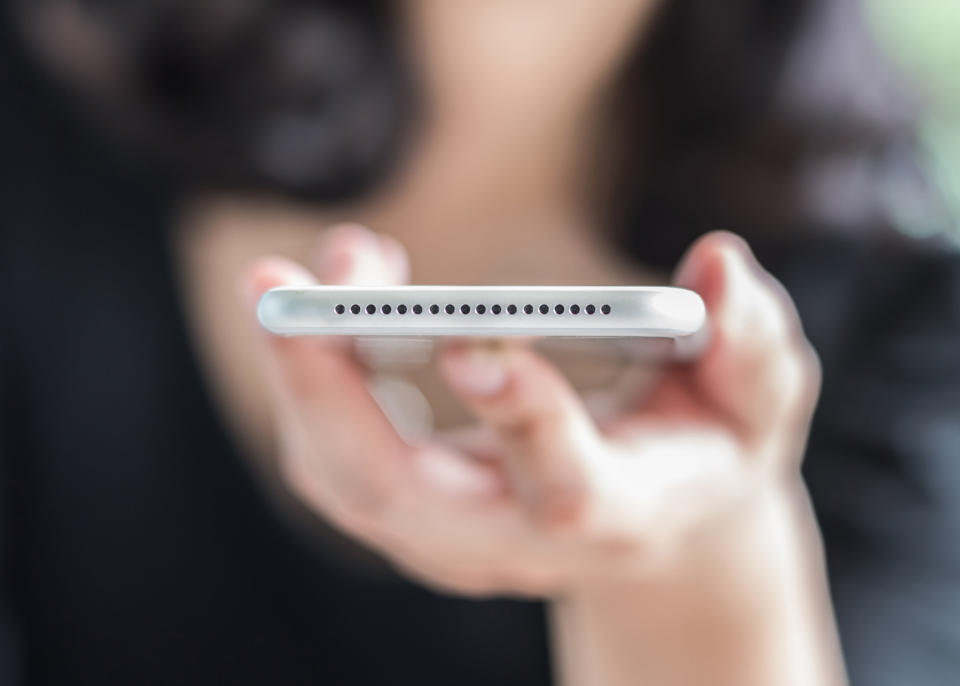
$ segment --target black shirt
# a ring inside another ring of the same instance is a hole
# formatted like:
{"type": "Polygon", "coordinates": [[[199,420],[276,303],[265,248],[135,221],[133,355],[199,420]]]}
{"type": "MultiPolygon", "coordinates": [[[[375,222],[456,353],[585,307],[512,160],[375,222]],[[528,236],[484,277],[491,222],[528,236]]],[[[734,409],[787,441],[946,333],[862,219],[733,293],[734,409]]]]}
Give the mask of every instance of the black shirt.
{"type": "MultiPolygon", "coordinates": [[[[3,578],[0,683],[181,684],[547,684],[550,678],[543,608],[534,602],[464,600],[437,595],[397,577],[370,578],[308,544],[275,513],[222,425],[202,384],[177,300],[166,236],[170,207],[163,196],[127,177],[73,130],[70,116],[48,109],[16,80],[3,121],[3,163],[0,258],[0,433],[3,578]]],[[[760,255],[791,291],[825,367],[824,394],[814,422],[805,471],[824,533],[832,588],[844,646],[854,684],[955,684],[960,673],[960,274],[960,258],[938,248],[838,239],[803,240],[760,255]]]]}

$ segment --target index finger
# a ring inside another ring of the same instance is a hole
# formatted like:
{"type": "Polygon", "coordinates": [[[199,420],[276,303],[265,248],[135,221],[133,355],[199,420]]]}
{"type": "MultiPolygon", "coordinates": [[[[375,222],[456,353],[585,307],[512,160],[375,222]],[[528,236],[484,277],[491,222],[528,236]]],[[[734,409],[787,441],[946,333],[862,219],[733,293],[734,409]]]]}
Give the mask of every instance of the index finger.
{"type": "Polygon", "coordinates": [[[564,523],[576,518],[586,503],[589,488],[591,460],[600,453],[601,438],[575,391],[552,365],[526,346],[514,344],[491,348],[461,346],[446,352],[442,360],[443,370],[452,386],[481,420],[496,431],[506,447],[506,468],[519,495],[540,519],[548,523],[564,523]]]}
{"type": "MultiPolygon", "coordinates": [[[[312,499],[327,505],[348,501],[353,509],[370,510],[382,502],[405,468],[410,451],[367,389],[365,372],[348,350],[319,337],[283,337],[263,334],[264,381],[274,407],[283,460],[296,488],[312,499]]],[[[321,262],[326,264],[326,283],[371,283],[380,275],[380,283],[395,281],[397,273],[379,252],[379,240],[371,233],[352,226],[327,238],[321,252],[321,262]]],[[[269,288],[282,285],[302,285],[313,277],[296,263],[280,258],[267,258],[255,264],[248,277],[251,299],[256,299],[269,288]]]]}

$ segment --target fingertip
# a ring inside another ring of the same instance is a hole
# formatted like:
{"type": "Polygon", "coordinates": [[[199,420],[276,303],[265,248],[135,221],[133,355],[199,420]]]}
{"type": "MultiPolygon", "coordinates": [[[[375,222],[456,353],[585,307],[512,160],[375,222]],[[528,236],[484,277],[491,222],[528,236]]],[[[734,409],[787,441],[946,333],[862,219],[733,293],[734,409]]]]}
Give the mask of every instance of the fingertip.
{"type": "Polygon", "coordinates": [[[676,273],[675,284],[699,292],[709,311],[714,313],[735,296],[736,284],[745,284],[759,277],[763,271],[747,242],[742,237],[727,231],[716,231],[705,235],[695,242],[684,257],[676,273]]]}
{"type": "Polygon", "coordinates": [[[410,263],[408,254],[401,242],[391,236],[384,235],[380,237],[382,251],[387,262],[392,272],[393,279],[398,283],[405,283],[409,281],[410,273],[410,263]]]}
{"type": "Polygon", "coordinates": [[[738,255],[752,257],[753,253],[749,245],[745,239],[736,233],[724,230],[720,230],[707,233],[702,240],[708,244],[722,250],[729,250],[738,255]]]}
{"type": "Polygon", "coordinates": [[[698,361],[695,377],[703,390],[730,416],[738,419],[744,429],[752,434],[769,435],[771,428],[782,422],[783,408],[804,405],[795,399],[806,394],[791,391],[791,387],[815,386],[816,365],[798,362],[806,344],[799,317],[787,292],[758,262],[744,239],[726,232],[720,232],[703,237],[693,246],[677,277],[688,280],[683,284],[700,292],[707,306],[711,331],[711,344],[698,361]]]}
{"type": "Polygon", "coordinates": [[[349,223],[335,226],[325,231],[318,240],[312,259],[322,282],[327,284],[386,285],[406,282],[408,274],[407,254],[397,240],[379,235],[359,224],[349,223]]]}
{"type": "MultiPolygon", "coordinates": [[[[285,286],[302,287],[313,285],[316,281],[312,273],[299,264],[287,258],[276,256],[268,256],[257,259],[246,271],[239,281],[239,294],[243,302],[248,324],[255,340],[261,342],[266,350],[271,350],[277,353],[295,346],[297,339],[269,334],[260,321],[259,310],[261,301],[265,293],[271,289],[285,286]]],[[[267,379],[273,378],[274,369],[268,355],[261,360],[267,379]]]]}
{"type": "Polygon", "coordinates": [[[695,291],[700,295],[709,311],[714,309],[721,300],[725,283],[726,267],[724,263],[725,258],[720,243],[709,235],[694,243],[688,250],[677,269],[674,282],[677,286],[695,291]]]}
{"type": "Polygon", "coordinates": [[[276,256],[267,256],[259,259],[248,268],[240,281],[239,290],[242,298],[250,310],[254,312],[260,299],[264,293],[273,288],[285,286],[301,287],[315,284],[316,280],[311,272],[301,265],[287,258],[276,256]]]}

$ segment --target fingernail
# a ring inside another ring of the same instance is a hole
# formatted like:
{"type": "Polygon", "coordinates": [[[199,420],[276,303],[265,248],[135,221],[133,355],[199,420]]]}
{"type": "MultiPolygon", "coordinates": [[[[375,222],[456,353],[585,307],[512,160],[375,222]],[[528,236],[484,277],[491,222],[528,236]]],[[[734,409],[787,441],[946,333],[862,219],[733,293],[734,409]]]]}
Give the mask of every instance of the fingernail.
{"type": "Polygon", "coordinates": [[[456,389],[467,395],[488,396],[498,393],[505,387],[508,379],[508,373],[503,355],[495,351],[473,348],[449,353],[443,360],[443,366],[450,384],[456,389]]]}

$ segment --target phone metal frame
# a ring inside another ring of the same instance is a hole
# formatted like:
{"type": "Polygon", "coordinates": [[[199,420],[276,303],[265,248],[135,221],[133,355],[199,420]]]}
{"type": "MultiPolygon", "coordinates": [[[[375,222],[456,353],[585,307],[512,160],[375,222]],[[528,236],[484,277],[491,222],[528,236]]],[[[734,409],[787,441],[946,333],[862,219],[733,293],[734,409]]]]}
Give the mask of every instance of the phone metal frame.
{"type": "Polygon", "coordinates": [[[695,292],[680,288],[655,286],[633,287],[530,286],[417,286],[365,287],[327,285],[306,287],[278,287],[265,292],[258,305],[258,318],[264,329],[283,336],[320,335],[405,337],[410,336],[503,337],[508,336],[609,338],[620,337],[673,338],[680,347],[690,348],[705,335],[706,311],[702,299],[695,292]],[[415,305],[420,305],[420,314],[415,313],[415,305]],[[499,304],[500,314],[493,313],[499,304]]]}

